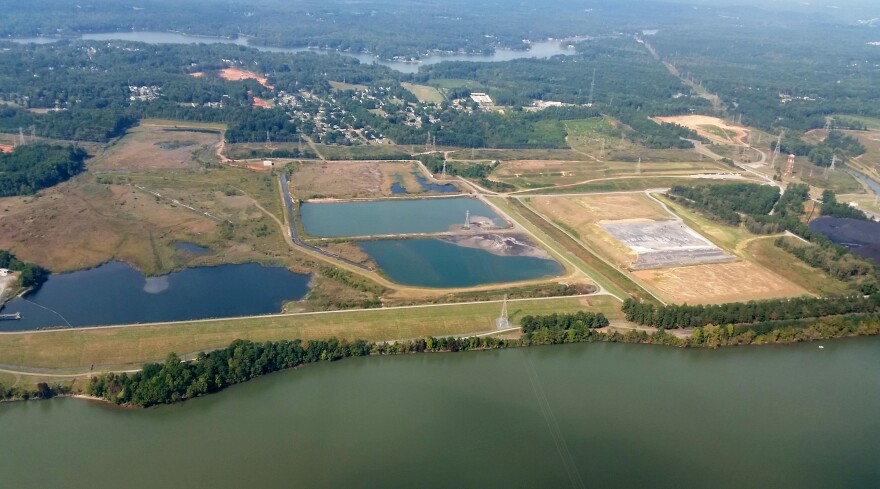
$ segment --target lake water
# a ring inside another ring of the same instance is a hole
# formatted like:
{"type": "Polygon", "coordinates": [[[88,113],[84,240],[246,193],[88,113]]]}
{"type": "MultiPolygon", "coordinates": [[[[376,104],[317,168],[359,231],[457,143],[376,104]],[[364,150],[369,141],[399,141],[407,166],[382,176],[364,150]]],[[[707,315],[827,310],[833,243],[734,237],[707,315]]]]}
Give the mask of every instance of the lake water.
{"type": "Polygon", "coordinates": [[[0,321],[0,331],[25,330],[62,326],[80,327],[98,325],[171,321],[278,313],[284,301],[301,299],[308,291],[309,276],[290,272],[285,268],[248,264],[193,268],[159,277],[144,277],[139,271],[122,262],[111,262],[95,268],[71,273],[53,275],[36,291],[10,301],[3,310],[4,313],[22,312],[23,319],[15,321],[0,321]]]}
{"type": "Polygon", "coordinates": [[[337,237],[444,232],[456,225],[464,225],[467,211],[472,216],[483,216],[495,220],[498,225],[503,225],[504,221],[487,205],[479,200],[471,198],[430,198],[426,199],[407,199],[372,201],[325,203],[304,203],[301,207],[301,217],[305,231],[310,235],[318,237],[337,237]]]}
{"type": "Polygon", "coordinates": [[[437,239],[410,239],[406,240],[386,240],[361,242],[357,245],[365,251],[388,276],[393,282],[411,286],[448,288],[453,287],[466,287],[484,284],[509,282],[556,276],[563,272],[562,266],[554,260],[523,256],[500,256],[481,249],[463,247],[437,239]]]}
{"type": "MultiPolygon", "coordinates": [[[[461,191],[454,184],[439,184],[429,183],[427,179],[418,174],[414,174],[415,178],[420,185],[423,191],[427,192],[448,193],[457,193],[461,191]]],[[[391,185],[391,193],[394,195],[403,195],[409,193],[399,180],[391,185]]]]}
{"type": "MultiPolygon", "coordinates": [[[[371,55],[340,52],[340,54],[358,59],[362,63],[377,63],[404,73],[416,73],[419,67],[447,61],[467,61],[496,62],[524,58],[543,58],[559,55],[569,55],[577,53],[574,49],[568,47],[567,41],[553,41],[532,42],[529,50],[520,50],[498,49],[491,55],[436,54],[423,57],[419,62],[411,62],[379,60],[371,55]]],[[[197,36],[166,32],[130,31],[123,32],[84,34],[81,39],[102,41],[107,40],[117,40],[163,44],[226,43],[250,47],[263,51],[271,52],[294,53],[306,51],[321,53],[338,52],[331,50],[312,48],[282,48],[262,46],[250,46],[245,38],[232,39],[219,37],[197,36]]],[[[58,40],[53,38],[21,38],[23,39],[8,39],[15,42],[30,43],[28,42],[46,43],[58,40]]],[[[574,41],[588,38],[575,38],[574,41]]]]}
{"type": "Polygon", "coordinates": [[[271,375],[217,394],[178,405],[142,410],[126,410],[74,399],[0,404],[0,471],[3,487],[80,489],[182,487],[410,487],[429,488],[542,487],[658,488],[875,488],[880,486],[880,361],[880,338],[862,338],[796,345],[700,350],[621,344],[585,344],[498,351],[352,359],[271,375]]]}
{"type": "Polygon", "coordinates": [[[210,253],[210,248],[205,247],[188,242],[175,242],[173,245],[175,249],[191,254],[196,255],[204,255],[210,253]]]}

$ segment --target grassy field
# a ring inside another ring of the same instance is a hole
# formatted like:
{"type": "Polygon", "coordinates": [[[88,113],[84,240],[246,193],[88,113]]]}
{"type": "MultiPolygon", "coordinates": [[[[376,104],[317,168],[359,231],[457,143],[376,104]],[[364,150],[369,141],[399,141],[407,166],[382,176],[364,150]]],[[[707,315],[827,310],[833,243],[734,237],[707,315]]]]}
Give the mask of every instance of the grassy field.
{"type": "MultiPolygon", "coordinates": [[[[527,196],[533,194],[555,194],[578,193],[607,192],[623,192],[640,191],[655,188],[667,188],[675,185],[716,184],[730,183],[732,180],[708,179],[699,179],[677,176],[654,176],[648,177],[635,176],[631,177],[615,177],[603,179],[572,185],[549,188],[537,188],[524,192],[520,195],[527,196]]],[[[741,181],[754,181],[752,180],[737,180],[741,181]]]]}
{"type": "Polygon", "coordinates": [[[547,243],[557,253],[561,254],[569,259],[599,285],[619,297],[635,296],[653,300],[643,289],[626,276],[612,266],[604,262],[592,251],[586,248],[542,218],[532,210],[516,199],[489,198],[492,202],[504,211],[512,216],[521,224],[547,243]]]}
{"type": "Polygon", "coordinates": [[[639,219],[662,220],[670,219],[669,214],[657,203],[643,194],[606,194],[583,196],[536,197],[528,199],[528,205],[549,220],[567,231],[592,249],[596,250],[619,267],[628,267],[637,257],[629,248],[623,245],[606,232],[598,223],[607,220],[639,219]]]}
{"type": "MultiPolygon", "coordinates": [[[[520,189],[529,189],[553,186],[567,185],[573,187],[580,185],[595,187],[605,185],[612,189],[619,179],[621,185],[627,185],[624,179],[667,178],[686,178],[697,174],[731,172],[731,169],[710,161],[700,162],[644,162],[640,164],[633,162],[542,160],[515,160],[503,162],[494,169],[491,178],[510,184],[520,189]]],[[[652,187],[662,186],[666,184],[657,184],[652,187]]]]}
{"type": "Polygon", "coordinates": [[[198,132],[206,129],[189,131],[185,128],[145,123],[129,130],[125,136],[113,143],[98,157],[89,162],[89,169],[96,172],[107,171],[157,169],[191,169],[200,167],[200,161],[216,162],[215,145],[220,142],[221,134],[212,132],[198,132]]]}
{"type": "MultiPolygon", "coordinates": [[[[316,339],[333,337],[351,339],[386,340],[464,334],[491,330],[501,308],[500,303],[480,303],[400,309],[385,309],[266,317],[112,328],[99,328],[84,330],[61,330],[37,333],[0,334],[0,364],[39,368],[79,369],[87,371],[90,365],[96,365],[96,370],[135,368],[147,361],[162,360],[170,351],[183,354],[226,346],[235,339],[259,341],[290,339],[316,339]]],[[[611,319],[621,319],[620,302],[607,296],[511,301],[508,306],[511,319],[515,321],[528,314],[538,314],[572,312],[584,309],[604,313],[611,319]]]]}
{"type": "Polygon", "coordinates": [[[329,160],[358,160],[375,159],[379,160],[392,158],[407,157],[412,154],[410,147],[387,144],[380,144],[341,146],[334,145],[316,144],[317,149],[323,157],[329,160]]]}
{"type": "Polygon", "coordinates": [[[431,86],[414,84],[403,82],[401,86],[415,95],[421,103],[432,103],[439,104],[444,101],[445,97],[440,92],[437,88],[431,86]]]}
{"type": "Polygon", "coordinates": [[[755,243],[773,239],[765,236],[754,235],[741,226],[733,227],[714,222],[660,195],[655,195],[672,209],[690,227],[722,249],[742,259],[734,263],[712,264],[656,270],[645,270],[632,272],[647,286],[672,302],[705,303],[716,303],[767,298],[800,296],[808,294],[814,289],[802,286],[804,280],[798,279],[800,262],[788,254],[784,256],[773,255],[772,259],[760,253],[753,255],[746,251],[755,243]]]}
{"type": "MultiPolygon", "coordinates": [[[[774,245],[775,238],[753,240],[745,247],[744,252],[750,259],[766,268],[773,269],[776,273],[806,290],[822,296],[846,295],[852,292],[847,284],[829,276],[823,271],[812,267],[808,265],[789,253],[774,245]]],[[[801,243],[801,241],[787,236],[785,240],[801,243]]]]}
{"type": "MultiPolygon", "coordinates": [[[[0,198],[0,208],[5,218],[0,223],[0,246],[10,249],[23,259],[35,262],[55,272],[71,271],[95,266],[113,259],[129,262],[147,274],[160,274],[189,266],[250,261],[275,262],[297,267],[299,262],[284,241],[276,224],[256,206],[261,205],[277,218],[282,216],[281,204],[274,187],[274,177],[269,174],[217,166],[214,145],[220,138],[219,133],[193,132],[170,121],[148,121],[130,132],[86,164],[88,171],[58,186],[45,190],[35,197],[0,198]],[[172,245],[175,241],[187,241],[212,248],[212,254],[197,257],[177,251],[172,245]],[[224,221],[232,222],[232,231],[221,237],[219,224],[224,221]]],[[[214,130],[216,126],[196,128],[214,130]]]]}
{"type": "Polygon", "coordinates": [[[400,183],[408,193],[414,194],[423,193],[422,188],[414,175],[418,168],[410,161],[390,162],[352,161],[340,162],[304,162],[297,165],[291,180],[291,190],[297,198],[305,200],[316,198],[329,198],[386,197],[392,195],[391,187],[395,183],[400,183]]]}

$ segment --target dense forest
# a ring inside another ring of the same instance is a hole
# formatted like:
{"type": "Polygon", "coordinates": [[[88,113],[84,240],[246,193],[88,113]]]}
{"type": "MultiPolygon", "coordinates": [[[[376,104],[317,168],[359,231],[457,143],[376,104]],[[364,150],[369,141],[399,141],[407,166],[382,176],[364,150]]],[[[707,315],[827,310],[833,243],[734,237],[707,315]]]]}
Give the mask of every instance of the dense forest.
{"type": "Polygon", "coordinates": [[[53,186],[68,179],[82,171],[87,154],[83,149],[71,146],[50,145],[39,143],[17,146],[12,153],[0,153],[0,196],[30,195],[41,189],[53,186]]]}
{"type": "Polygon", "coordinates": [[[668,195],[674,200],[679,201],[690,207],[702,210],[711,217],[727,224],[736,225],[741,222],[740,214],[755,216],[769,214],[780,197],[779,189],[775,187],[756,184],[739,183],[714,186],[688,186],[676,185],[669,190],[668,195]]]}
{"type": "Polygon", "coordinates": [[[828,116],[845,115],[880,116],[880,93],[876,89],[876,81],[880,73],[880,49],[868,43],[877,40],[876,29],[853,22],[839,21],[833,17],[788,13],[783,16],[768,15],[765,10],[744,8],[729,17],[743,20],[708,19],[704,22],[682,23],[660,31],[649,39],[662,59],[674,65],[682,75],[721,97],[729,114],[741,114],[743,124],[774,131],[781,127],[801,132],[825,127],[828,116]]]}
{"type": "Polygon", "coordinates": [[[400,58],[417,58],[431,52],[492,53],[496,48],[525,49],[529,46],[524,40],[606,35],[621,29],[641,29],[647,19],[666,19],[678,14],[687,15],[689,8],[654,2],[647,3],[631,0],[616,2],[561,0],[542,0],[524,4],[514,0],[499,0],[483,3],[454,0],[439,2],[412,2],[404,0],[378,0],[369,2],[325,1],[288,2],[283,0],[253,0],[245,3],[198,0],[183,3],[170,0],[143,0],[136,9],[112,0],[94,0],[87,4],[75,5],[63,0],[43,0],[38,5],[2,0],[5,21],[0,28],[0,37],[59,36],[75,36],[83,33],[122,31],[173,31],[205,36],[244,37],[253,45],[285,47],[319,46],[355,53],[371,53],[385,59],[400,58]]]}

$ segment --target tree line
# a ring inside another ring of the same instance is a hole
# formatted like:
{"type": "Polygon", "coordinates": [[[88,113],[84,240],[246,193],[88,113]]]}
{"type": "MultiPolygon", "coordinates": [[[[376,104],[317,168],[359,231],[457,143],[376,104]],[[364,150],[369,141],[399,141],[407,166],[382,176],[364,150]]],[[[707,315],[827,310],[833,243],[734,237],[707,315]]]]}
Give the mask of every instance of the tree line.
{"type": "Polygon", "coordinates": [[[858,295],[841,297],[820,298],[806,297],[787,299],[730,303],[715,305],[656,305],[629,298],[625,300],[622,309],[627,320],[639,324],[664,329],[691,328],[709,325],[727,325],[752,324],[770,321],[808,319],[839,315],[871,313],[880,312],[880,293],[869,296],[858,295]]]}
{"type": "Polygon", "coordinates": [[[20,272],[19,285],[26,288],[39,286],[48,279],[49,271],[33,263],[25,262],[20,260],[13,254],[6,250],[0,250],[0,268],[5,268],[14,271],[20,272]]]}
{"type": "Polygon", "coordinates": [[[756,216],[769,214],[780,197],[780,191],[775,187],[745,183],[686,186],[682,185],[674,185],[667,194],[674,200],[701,211],[705,213],[712,218],[731,225],[738,225],[742,220],[740,214],[756,216]]]}
{"type": "MultiPolygon", "coordinates": [[[[163,363],[147,363],[142,371],[131,374],[104,373],[94,376],[85,390],[87,394],[118,404],[144,407],[177,402],[220,391],[230,386],[273,372],[319,361],[333,361],[348,357],[405,354],[427,352],[448,352],[596,341],[655,344],[682,347],[715,347],[732,345],[787,343],[848,336],[880,334],[880,314],[862,314],[828,317],[799,322],[773,321],[745,326],[705,326],[696,328],[691,338],[680,338],[660,329],[652,333],[637,330],[600,332],[587,327],[584,320],[571,321],[567,330],[563,326],[570,317],[592,318],[596,326],[602,323],[601,313],[584,313],[532,316],[528,323],[541,325],[518,339],[505,339],[488,336],[463,338],[447,337],[429,337],[392,343],[336,340],[300,340],[257,343],[245,340],[235,340],[227,348],[199,354],[192,362],[182,362],[176,354],[170,354],[163,363]]],[[[69,388],[54,385],[33,391],[20,388],[11,389],[0,385],[0,399],[44,398],[69,393],[69,388]]]]}

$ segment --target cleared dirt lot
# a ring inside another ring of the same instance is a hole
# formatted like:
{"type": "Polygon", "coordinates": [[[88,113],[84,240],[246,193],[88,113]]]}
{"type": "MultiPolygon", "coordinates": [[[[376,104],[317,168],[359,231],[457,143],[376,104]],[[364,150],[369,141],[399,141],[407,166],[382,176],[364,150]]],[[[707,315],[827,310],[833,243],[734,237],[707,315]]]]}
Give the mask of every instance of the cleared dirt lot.
{"type": "Polygon", "coordinates": [[[809,294],[805,290],[769,271],[749,261],[739,261],[734,263],[712,264],[654,270],[640,270],[631,273],[666,300],[674,303],[703,304],[731,302],[789,297],[809,294]]]}
{"type": "Polygon", "coordinates": [[[247,79],[253,79],[265,87],[270,88],[275,88],[267,83],[267,78],[252,72],[234,68],[228,68],[218,72],[218,76],[226,80],[235,81],[239,81],[247,79]]]}
{"type": "Polygon", "coordinates": [[[655,119],[662,122],[673,123],[686,127],[695,131],[699,134],[714,142],[722,144],[732,144],[745,145],[745,139],[748,134],[748,130],[740,126],[733,126],[716,117],[700,115],[681,115],[679,116],[657,117],[655,119]]]}

